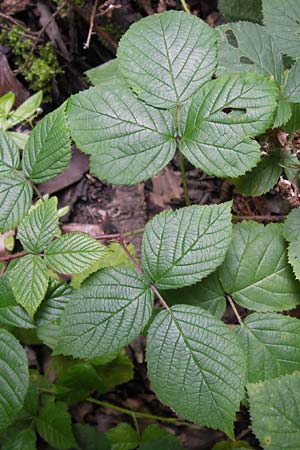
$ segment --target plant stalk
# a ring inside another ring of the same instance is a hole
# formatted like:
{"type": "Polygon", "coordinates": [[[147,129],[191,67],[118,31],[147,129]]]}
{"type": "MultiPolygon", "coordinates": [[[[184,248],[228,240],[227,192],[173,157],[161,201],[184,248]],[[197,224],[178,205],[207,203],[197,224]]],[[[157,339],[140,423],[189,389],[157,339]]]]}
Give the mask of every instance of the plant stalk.
{"type": "Polygon", "coordinates": [[[191,14],[190,10],[185,0],[180,0],[180,1],[182,8],[186,13],[191,14]]]}

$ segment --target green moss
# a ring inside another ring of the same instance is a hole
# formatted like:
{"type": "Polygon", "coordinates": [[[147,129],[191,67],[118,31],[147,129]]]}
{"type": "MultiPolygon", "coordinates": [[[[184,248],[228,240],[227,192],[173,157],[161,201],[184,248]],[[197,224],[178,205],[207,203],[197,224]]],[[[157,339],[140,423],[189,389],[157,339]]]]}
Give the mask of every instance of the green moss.
{"type": "Polygon", "coordinates": [[[0,44],[11,47],[13,54],[14,65],[19,69],[21,74],[28,83],[30,89],[34,91],[43,90],[44,96],[44,101],[51,101],[52,81],[57,74],[63,73],[51,43],[39,45],[35,48],[33,53],[31,53],[33,44],[31,40],[25,36],[23,31],[16,26],[14,26],[10,31],[2,30],[0,34],[0,44]]]}

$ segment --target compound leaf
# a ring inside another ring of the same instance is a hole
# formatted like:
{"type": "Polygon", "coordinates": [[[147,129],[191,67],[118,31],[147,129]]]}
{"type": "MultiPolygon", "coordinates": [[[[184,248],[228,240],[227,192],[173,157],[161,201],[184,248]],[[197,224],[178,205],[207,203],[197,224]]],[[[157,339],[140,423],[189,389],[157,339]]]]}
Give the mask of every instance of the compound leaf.
{"type": "Polygon", "coordinates": [[[0,180],[0,203],[1,207],[0,212],[0,232],[4,232],[17,227],[24,217],[31,205],[32,197],[33,193],[32,188],[25,178],[21,175],[17,173],[5,173],[0,180]]]}
{"type": "Polygon", "coordinates": [[[300,349],[298,344],[300,337],[300,320],[295,318],[274,313],[255,313],[248,316],[244,322],[244,326],[239,326],[235,328],[239,340],[246,356],[248,379],[250,383],[271,379],[297,371],[300,371],[300,349]]]}
{"type": "Polygon", "coordinates": [[[188,99],[201,86],[211,79],[214,71],[216,60],[216,34],[206,23],[195,16],[176,11],[169,11],[156,15],[152,15],[139,21],[130,27],[121,40],[118,52],[119,67],[122,74],[139,97],[147,103],[160,108],[171,108],[188,99]]]}
{"type": "Polygon", "coordinates": [[[236,411],[243,396],[245,380],[245,363],[242,351],[235,335],[220,321],[203,309],[190,306],[179,305],[172,307],[170,311],[164,311],[158,314],[149,329],[147,340],[147,357],[148,373],[154,389],[161,401],[188,419],[206,426],[220,429],[233,438],[233,426],[236,411]]]}
{"type": "Polygon", "coordinates": [[[216,317],[220,319],[224,314],[226,306],[225,294],[218,277],[218,271],[216,271],[195,285],[185,287],[181,289],[172,290],[168,291],[164,291],[164,297],[170,307],[177,304],[184,304],[201,307],[211,312],[216,317]]]}
{"type": "Polygon", "coordinates": [[[59,273],[71,274],[78,273],[85,270],[102,256],[105,252],[105,247],[93,238],[81,233],[69,233],[60,237],[49,245],[45,251],[45,262],[50,268],[59,273]]]}
{"type": "Polygon", "coordinates": [[[52,178],[62,172],[69,162],[71,155],[71,145],[65,112],[65,105],[62,106],[44,117],[33,130],[27,142],[23,153],[22,166],[24,173],[35,183],[42,183],[52,178]]]}
{"type": "Polygon", "coordinates": [[[145,275],[161,289],[172,289],[189,285],[195,283],[208,275],[222,263],[230,242],[232,229],[231,218],[231,201],[220,205],[201,206],[197,205],[174,211],[166,210],[156,216],[147,224],[144,235],[142,249],[142,264],[145,275]]]}
{"type": "Polygon", "coordinates": [[[53,402],[47,401],[41,408],[36,421],[37,431],[45,441],[55,448],[61,450],[75,449],[78,448],[71,428],[71,418],[69,414],[67,405],[63,402],[53,402]]]}
{"type": "Polygon", "coordinates": [[[60,338],[55,353],[58,354],[71,355],[75,357],[90,359],[97,356],[106,356],[118,351],[128,344],[141,333],[151,316],[152,311],[153,295],[151,291],[141,275],[133,270],[119,269],[105,269],[90,276],[82,285],[79,291],[74,290],[69,296],[70,300],[62,316],[60,330],[60,338]]]}
{"type": "Polygon", "coordinates": [[[4,329],[0,329],[0,393],[1,397],[0,408],[0,433],[4,430],[13,422],[23,406],[29,384],[28,363],[25,351],[14,336],[4,329]]]}
{"type": "Polygon", "coordinates": [[[266,31],[264,27],[257,24],[246,22],[240,22],[236,23],[228,24],[217,28],[220,36],[219,42],[217,76],[246,72],[256,72],[269,77],[271,76],[281,85],[284,79],[284,68],[281,51],[276,46],[274,41],[266,31]]]}
{"type": "Polygon", "coordinates": [[[4,175],[3,174],[11,172],[13,169],[17,169],[19,165],[19,152],[17,147],[14,141],[10,138],[8,134],[0,130],[0,176],[4,175]]]}
{"type": "Polygon", "coordinates": [[[57,197],[53,197],[45,201],[38,201],[36,205],[31,209],[18,228],[18,232],[17,236],[26,251],[36,253],[42,252],[59,232],[59,219],[57,213],[57,197]]]}
{"type": "Polygon", "coordinates": [[[280,151],[273,151],[262,159],[255,168],[241,177],[235,180],[234,181],[237,191],[247,196],[259,196],[269,191],[277,182],[280,176],[282,169],[280,165],[281,159],[280,151]]]}
{"type": "Polygon", "coordinates": [[[233,238],[222,267],[219,269],[221,282],[225,292],[230,293],[237,303],[246,308],[258,311],[276,311],[293,309],[300,301],[299,283],[294,279],[292,271],[288,263],[286,246],[281,234],[281,226],[277,224],[264,225],[249,221],[234,226],[233,238]]]}
{"type": "Polygon", "coordinates": [[[108,86],[103,90],[100,85],[72,97],[69,102],[68,112],[71,134],[79,149],[86,153],[91,154],[91,171],[102,180],[106,180],[115,184],[133,184],[151,177],[158,172],[173,158],[176,149],[175,130],[172,116],[169,111],[164,111],[153,108],[138,100],[126,86],[108,86]]]}
{"type": "Polygon", "coordinates": [[[10,280],[12,289],[17,303],[23,307],[31,319],[33,318],[34,314],[44,298],[48,285],[48,278],[49,278],[44,260],[38,256],[29,254],[27,256],[20,258],[14,267],[10,272],[10,280]]]}
{"type": "Polygon", "coordinates": [[[250,74],[241,74],[239,75],[229,75],[221,77],[208,83],[193,96],[187,111],[185,129],[179,144],[181,151],[194,166],[200,168],[209,174],[221,177],[238,177],[254,167],[258,163],[261,153],[259,144],[251,138],[264,132],[273,122],[273,118],[276,107],[277,91],[275,83],[260,75],[250,74]]]}
{"type": "Polygon", "coordinates": [[[218,0],[218,8],[227,21],[231,21],[246,20],[254,22],[262,22],[262,0],[249,0],[246,2],[243,0],[218,0]]]}
{"type": "Polygon", "coordinates": [[[300,439],[300,374],[296,373],[282,377],[274,380],[266,381],[262,383],[248,385],[248,390],[250,406],[250,411],[253,431],[260,441],[263,448],[270,450],[298,450],[300,439]]]}
{"type": "Polygon", "coordinates": [[[263,0],[263,10],[264,22],[267,30],[273,38],[277,46],[283,53],[295,58],[300,57],[300,29],[299,25],[300,19],[300,4],[298,0],[285,0],[284,2],[281,0],[263,0]]]}

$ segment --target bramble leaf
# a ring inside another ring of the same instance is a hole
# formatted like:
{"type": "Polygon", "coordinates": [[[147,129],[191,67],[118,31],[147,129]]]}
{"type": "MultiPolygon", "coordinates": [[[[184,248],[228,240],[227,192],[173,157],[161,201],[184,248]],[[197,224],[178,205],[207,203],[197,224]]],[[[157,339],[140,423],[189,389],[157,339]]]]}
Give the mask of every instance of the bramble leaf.
{"type": "Polygon", "coordinates": [[[51,113],[46,115],[33,130],[27,142],[23,153],[22,166],[24,173],[35,183],[42,183],[52,178],[62,172],[69,162],[71,155],[71,145],[65,112],[65,103],[63,105],[51,113]]]}
{"type": "Polygon", "coordinates": [[[23,307],[31,319],[32,319],[35,313],[45,296],[48,286],[48,280],[49,278],[44,260],[38,256],[29,254],[19,259],[14,268],[10,272],[10,283],[17,303],[23,307]]]}
{"type": "Polygon", "coordinates": [[[180,150],[189,161],[196,167],[200,168],[209,174],[221,177],[239,177],[258,163],[261,153],[259,143],[250,138],[264,132],[273,122],[273,118],[276,106],[277,90],[275,83],[260,75],[250,74],[240,74],[238,75],[226,75],[208,83],[193,96],[186,114],[186,123],[182,138],[179,144],[180,150]]]}
{"type": "Polygon", "coordinates": [[[97,86],[99,85],[103,88],[111,87],[113,83],[113,85],[118,86],[123,82],[126,87],[126,83],[121,74],[119,70],[118,63],[117,59],[113,59],[97,67],[91,69],[85,72],[85,76],[86,75],[93,85],[97,86]]]}
{"type": "Polygon", "coordinates": [[[34,328],[34,324],[27,314],[21,306],[17,304],[15,297],[13,293],[9,278],[8,271],[0,277],[0,323],[6,325],[19,328],[34,328]]]}
{"type": "Polygon", "coordinates": [[[17,147],[14,141],[10,138],[8,134],[0,130],[0,176],[7,173],[11,172],[13,169],[17,169],[19,165],[19,152],[17,147]]]}
{"type": "Polygon", "coordinates": [[[39,91],[30,97],[24,102],[9,116],[8,123],[9,127],[12,127],[17,124],[31,118],[36,112],[40,105],[42,101],[43,96],[43,92],[39,91]]]}
{"type": "Polygon", "coordinates": [[[300,236],[300,209],[298,208],[294,208],[288,215],[282,227],[282,233],[285,239],[289,242],[291,242],[297,240],[300,236]]]}
{"type": "Polygon", "coordinates": [[[80,449],[81,450],[111,450],[111,447],[107,438],[104,433],[101,433],[94,428],[96,427],[86,424],[83,425],[78,423],[73,426],[73,432],[75,436],[76,441],[80,449]]]}
{"type": "Polygon", "coordinates": [[[241,177],[233,181],[237,189],[237,191],[247,196],[259,196],[269,191],[277,182],[280,176],[282,169],[280,165],[281,159],[281,155],[279,150],[275,150],[263,158],[254,169],[247,173],[241,177]]]}
{"type": "Polygon", "coordinates": [[[156,216],[147,224],[144,235],[142,249],[142,264],[145,275],[161,289],[173,289],[195,283],[208,275],[222,263],[230,242],[232,229],[230,209],[231,209],[231,201],[220,205],[186,207],[175,211],[166,210],[156,216]]]}
{"type": "Polygon", "coordinates": [[[233,439],[233,426],[236,411],[243,396],[245,380],[245,363],[243,354],[236,337],[223,323],[206,311],[200,308],[181,305],[171,307],[171,312],[166,311],[160,312],[149,328],[147,340],[147,363],[149,376],[154,389],[161,401],[168,405],[178,413],[183,415],[188,419],[206,426],[220,429],[233,439]]]}
{"type": "MultiPolygon", "coordinates": [[[[300,60],[298,59],[289,71],[285,86],[284,87],[284,96],[291,102],[295,103],[299,103],[300,101],[300,60]]],[[[300,29],[299,31],[299,36],[300,34],[300,29]]],[[[300,38],[299,40],[299,45],[300,43],[300,38]]],[[[299,11],[300,13],[300,8],[299,11]]]]}
{"type": "Polygon", "coordinates": [[[88,359],[98,356],[105,356],[120,350],[140,334],[150,318],[152,312],[153,294],[141,275],[135,271],[124,269],[105,269],[90,276],[83,284],[79,291],[74,290],[69,296],[70,300],[62,316],[60,328],[60,338],[55,353],[88,359]]]}
{"type": "Polygon", "coordinates": [[[115,427],[110,429],[106,434],[106,436],[111,446],[111,450],[133,450],[137,447],[139,442],[139,438],[136,431],[127,423],[121,423],[115,427]]]}
{"type": "Polygon", "coordinates": [[[173,158],[176,149],[175,130],[172,116],[170,112],[156,109],[149,106],[138,100],[127,87],[117,86],[106,87],[104,91],[101,86],[97,86],[72,97],[69,102],[68,112],[71,134],[79,149],[85,153],[91,154],[91,171],[102,180],[106,180],[115,184],[133,184],[151,177],[163,169],[168,162],[173,158]]]}
{"type": "Polygon", "coordinates": [[[161,14],[149,16],[132,25],[122,38],[117,53],[120,71],[139,98],[151,105],[160,108],[171,108],[189,99],[197,89],[210,80],[213,74],[216,62],[216,33],[206,23],[195,16],[176,11],[169,11],[161,14]]]}
{"type": "Polygon", "coordinates": [[[71,274],[78,273],[85,270],[102,256],[105,252],[105,247],[95,240],[87,235],[80,233],[69,233],[60,237],[49,245],[45,251],[45,262],[51,269],[59,273],[71,274]]]}
{"type": "Polygon", "coordinates": [[[235,328],[239,340],[246,356],[248,379],[250,383],[276,378],[282,375],[293,373],[295,371],[300,371],[300,349],[298,344],[300,337],[300,320],[295,318],[274,313],[265,313],[261,314],[255,313],[248,316],[244,322],[244,326],[239,326],[235,328]]]}
{"type": "Polygon", "coordinates": [[[60,319],[62,313],[65,307],[69,300],[68,295],[72,290],[68,285],[63,283],[53,281],[49,286],[44,299],[37,312],[35,316],[35,322],[37,326],[45,326],[60,319]]]}
{"type": "Polygon", "coordinates": [[[246,2],[243,0],[218,0],[218,8],[223,16],[229,21],[248,20],[254,22],[262,22],[262,0],[249,0],[246,2]]]}
{"type": "Polygon", "coordinates": [[[300,3],[296,0],[285,0],[284,2],[281,0],[263,0],[263,10],[264,22],[267,30],[275,41],[277,46],[283,53],[295,58],[300,57],[300,29],[299,25],[300,17],[300,3]]]}
{"type": "Polygon", "coordinates": [[[300,374],[296,373],[282,377],[274,380],[266,381],[262,383],[248,385],[248,390],[250,406],[250,412],[253,431],[258,438],[263,448],[270,450],[298,450],[300,439],[300,429],[299,425],[300,417],[300,412],[299,408],[300,402],[300,374]]]}
{"type": "Polygon", "coordinates": [[[57,213],[57,197],[53,197],[44,201],[41,200],[31,209],[18,228],[17,238],[21,241],[24,249],[29,252],[36,253],[42,252],[59,232],[59,221],[57,213]]]}
{"type": "Polygon", "coordinates": [[[282,54],[271,37],[267,32],[264,27],[257,24],[242,21],[237,23],[227,24],[217,28],[219,32],[218,65],[217,70],[217,76],[229,74],[248,72],[256,72],[264,75],[268,77],[272,76],[279,85],[283,84],[284,76],[284,68],[282,54]]]}
{"type": "Polygon", "coordinates": [[[45,441],[55,448],[60,450],[77,449],[78,447],[72,432],[71,425],[71,418],[66,404],[62,402],[55,402],[47,401],[41,408],[38,416],[36,420],[37,431],[45,441]]]}
{"type": "Polygon", "coordinates": [[[28,428],[20,431],[17,431],[11,438],[4,442],[3,446],[1,446],[1,450],[36,450],[36,435],[34,431],[32,429],[28,428]]]}
{"type": "Polygon", "coordinates": [[[33,193],[32,188],[25,178],[21,175],[17,173],[5,173],[0,180],[0,203],[1,207],[0,212],[0,232],[4,232],[17,227],[24,217],[31,205],[32,197],[33,193]]]}
{"type": "Polygon", "coordinates": [[[22,408],[25,398],[29,383],[28,364],[27,358],[24,350],[15,337],[7,331],[3,329],[0,329],[0,393],[1,397],[0,408],[0,432],[6,429],[15,419],[22,408]]]}
{"type": "Polygon", "coordinates": [[[232,297],[239,305],[252,310],[261,311],[279,311],[293,309],[300,301],[299,283],[295,280],[287,259],[286,246],[281,234],[281,226],[277,224],[264,225],[249,221],[233,226],[233,238],[224,262],[219,271],[221,283],[226,293],[230,293],[232,297]]]}
{"type": "Polygon", "coordinates": [[[225,294],[218,277],[218,271],[215,271],[210,275],[197,284],[179,289],[167,291],[164,291],[163,295],[169,306],[180,304],[184,304],[188,305],[197,306],[209,311],[216,317],[220,319],[224,313],[226,305],[225,294]]]}

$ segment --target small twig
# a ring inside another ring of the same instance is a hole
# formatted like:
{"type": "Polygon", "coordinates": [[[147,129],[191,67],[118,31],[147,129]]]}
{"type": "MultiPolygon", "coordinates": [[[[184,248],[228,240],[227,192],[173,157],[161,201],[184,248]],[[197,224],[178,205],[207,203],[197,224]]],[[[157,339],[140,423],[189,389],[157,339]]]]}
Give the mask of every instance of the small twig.
{"type": "Polygon", "coordinates": [[[95,19],[95,15],[97,10],[98,2],[98,0],[95,0],[93,5],[92,12],[90,18],[90,22],[88,34],[86,42],[83,44],[83,48],[86,49],[88,49],[89,48],[93,30],[94,26],[95,19]]]}
{"type": "Polygon", "coordinates": [[[29,183],[38,197],[39,197],[40,200],[44,201],[44,199],[41,193],[35,184],[29,179],[28,178],[29,183]]]}
{"type": "Polygon", "coordinates": [[[143,271],[141,266],[139,263],[133,256],[130,252],[125,242],[125,239],[123,235],[121,234],[118,239],[118,242],[130,260],[139,272],[143,274],[143,271]]]}
{"type": "Polygon", "coordinates": [[[230,304],[231,307],[237,319],[241,326],[244,326],[244,324],[242,320],[240,315],[239,314],[231,296],[227,294],[226,297],[226,298],[230,304]]]}
{"type": "Polygon", "coordinates": [[[282,215],[276,215],[278,216],[272,215],[233,215],[232,217],[233,221],[252,220],[260,222],[261,221],[270,221],[268,222],[279,221],[283,220],[288,216],[282,215]]]}
{"type": "Polygon", "coordinates": [[[18,74],[19,73],[26,68],[30,60],[30,58],[33,54],[41,38],[41,37],[47,28],[59,13],[65,6],[67,2],[63,2],[56,10],[45,24],[40,30],[37,34],[35,41],[31,48],[30,52],[28,54],[26,59],[22,65],[15,71],[14,70],[14,74],[18,74]]]}
{"type": "Polygon", "coordinates": [[[28,35],[32,37],[38,33],[32,31],[28,28],[22,25],[23,24],[19,21],[10,16],[3,13],[0,13],[0,17],[1,17],[6,20],[12,23],[17,26],[17,27],[21,29],[28,35]]]}
{"type": "Polygon", "coordinates": [[[7,255],[0,257],[0,261],[5,262],[10,262],[12,260],[23,257],[27,255],[27,253],[23,252],[19,252],[14,254],[8,255],[7,255]]]}
{"type": "Polygon", "coordinates": [[[5,261],[2,268],[0,272],[0,276],[2,276],[5,272],[8,266],[8,261],[5,261]]]}
{"type": "Polygon", "coordinates": [[[185,0],[180,0],[180,1],[182,8],[186,13],[191,14],[190,10],[185,0]]]}
{"type": "Polygon", "coordinates": [[[93,235],[94,239],[101,240],[117,240],[121,237],[119,236],[123,236],[124,238],[136,235],[136,234],[140,234],[144,232],[145,228],[141,228],[139,229],[138,229],[122,233],[106,234],[102,234],[94,236],[93,235]]]}
{"type": "MultiPolygon", "coordinates": [[[[85,400],[87,401],[112,410],[115,410],[127,415],[132,416],[134,415],[137,418],[141,418],[159,421],[161,422],[174,423],[174,425],[180,425],[190,427],[194,425],[189,423],[190,422],[181,421],[176,418],[174,418],[158,416],[142,412],[135,411],[112,404],[108,402],[95,399],[91,397],[90,397],[85,400]]],[[[197,427],[198,429],[201,427],[197,427]]]]}
{"type": "Polygon", "coordinates": [[[155,294],[161,304],[166,310],[170,311],[170,308],[161,295],[155,285],[152,284],[150,287],[151,287],[151,289],[155,294]]]}

